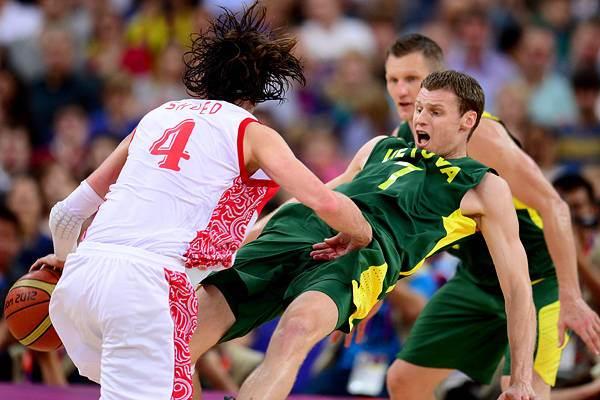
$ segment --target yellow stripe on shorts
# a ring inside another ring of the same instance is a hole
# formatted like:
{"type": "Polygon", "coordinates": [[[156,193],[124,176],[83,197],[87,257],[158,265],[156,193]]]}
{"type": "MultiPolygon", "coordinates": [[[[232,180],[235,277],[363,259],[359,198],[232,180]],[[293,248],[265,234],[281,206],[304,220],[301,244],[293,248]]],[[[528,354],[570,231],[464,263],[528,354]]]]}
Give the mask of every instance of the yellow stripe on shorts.
{"type": "Polygon", "coordinates": [[[371,266],[360,274],[360,283],[355,280],[352,281],[353,291],[353,301],[356,308],[355,312],[350,316],[348,322],[349,322],[350,330],[352,330],[354,325],[354,320],[358,319],[362,320],[367,316],[370,311],[379,300],[379,296],[383,291],[383,284],[388,267],[387,262],[379,266],[371,266]]]}
{"type": "Polygon", "coordinates": [[[560,362],[562,351],[568,342],[570,336],[566,335],[564,346],[559,347],[558,326],[560,307],[559,300],[540,309],[538,313],[538,343],[536,356],[534,362],[534,370],[538,373],[545,383],[551,386],[555,386],[556,377],[560,362]]]}

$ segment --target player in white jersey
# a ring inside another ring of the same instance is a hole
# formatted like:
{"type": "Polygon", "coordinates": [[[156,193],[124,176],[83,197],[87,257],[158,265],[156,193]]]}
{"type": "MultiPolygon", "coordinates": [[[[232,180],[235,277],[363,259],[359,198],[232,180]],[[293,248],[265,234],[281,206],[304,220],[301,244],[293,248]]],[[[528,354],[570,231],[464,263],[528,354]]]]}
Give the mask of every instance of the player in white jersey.
{"type": "Polygon", "coordinates": [[[346,251],[366,246],[371,240],[371,228],[351,199],[326,188],[320,180],[298,161],[277,132],[257,122],[251,112],[257,103],[272,99],[281,100],[291,79],[304,83],[299,61],[290,53],[296,41],[288,37],[275,38],[264,26],[264,10],[253,6],[239,17],[227,11],[210,25],[208,34],[195,37],[191,51],[187,55],[184,82],[188,90],[204,100],[192,99],[168,102],[144,116],[135,130],[103,164],[67,198],[53,207],[50,219],[57,259],[40,260],[57,266],[74,247],[83,221],[99,209],[94,221],[76,251],[67,257],[62,275],[51,298],[50,317],[67,351],[82,374],[101,384],[101,399],[190,399],[192,394],[189,341],[196,324],[197,298],[184,272],[185,266],[213,270],[231,267],[236,252],[264,204],[277,191],[277,183],[312,209],[334,229],[352,235],[346,251]]]}

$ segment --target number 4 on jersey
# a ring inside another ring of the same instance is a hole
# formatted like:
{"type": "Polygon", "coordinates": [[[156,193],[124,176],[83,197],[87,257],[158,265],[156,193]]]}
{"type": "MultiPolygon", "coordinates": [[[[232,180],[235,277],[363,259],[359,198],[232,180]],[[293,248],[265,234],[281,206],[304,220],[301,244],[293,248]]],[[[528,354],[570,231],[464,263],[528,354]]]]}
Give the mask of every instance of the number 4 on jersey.
{"type": "Polygon", "coordinates": [[[175,171],[180,171],[179,162],[182,158],[186,160],[190,160],[190,154],[185,151],[185,148],[196,123],[191,118],[183,121],[176,126],[165,130],[161,138],[154,142],[150,148],[150,153],[153,155],[165,156],[159,163],[159,167],[175,171]]]}

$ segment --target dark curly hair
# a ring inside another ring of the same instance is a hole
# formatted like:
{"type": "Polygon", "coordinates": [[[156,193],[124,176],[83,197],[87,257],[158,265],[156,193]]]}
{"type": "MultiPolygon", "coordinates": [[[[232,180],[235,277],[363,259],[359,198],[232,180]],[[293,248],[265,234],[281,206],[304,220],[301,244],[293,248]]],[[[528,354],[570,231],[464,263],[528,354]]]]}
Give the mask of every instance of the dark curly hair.
{"type": "Polygon", "coordinates": [[[206,31],[192,36],[192,48],[184,54],[184,61],[186,66],[183,81],[190,95],[201,98],[227,101],[233,103],[248,101],[255,104],[269,100],[283,101],[285,93],[293,80],[305,85],[301,62],[291,52],[296,43],[295,39],[287,35],[277,35],[266,26],[265,19],[266,9],[256,4],[243,10],[239,15],[223,8],[223,14],[213,20],[206,31]]]}

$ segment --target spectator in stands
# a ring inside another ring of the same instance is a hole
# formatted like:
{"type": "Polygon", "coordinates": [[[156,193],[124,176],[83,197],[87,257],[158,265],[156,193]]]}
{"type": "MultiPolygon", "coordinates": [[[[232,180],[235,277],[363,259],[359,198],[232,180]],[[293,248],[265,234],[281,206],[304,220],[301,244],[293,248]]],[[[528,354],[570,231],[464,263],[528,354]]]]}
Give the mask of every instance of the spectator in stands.
{"type": "Polygon", "coordinates": [[[53,160],[68,170],[71,175],[79,177],[83,176],[87,154],[87,147],[90,137],[90,130],[88,117],[83,109],[75,105],[71,105],[63,108],[58,111],[55,119],[52,141],[50,145],[50,153],[53,160]]]}
{"type": "MultiPolygon", "coordinates": [[[[110,9],[102,10],[94,16],[93,27],[93,35],[87,47],[87,58],[86,63],[88,68],[100,77],[104,78],[117,72],[124,67],[125,49],[123,23],[122,17],[110,9]]],[[[135,73],[137,68],[131,68],[130,72],[135,73]]]]}
{"type": "Polygon", "coordinates": [[[597,71],[593,68],[587,68],[580,70],[576,70],[571,78],[571,82],[575,95],[577,110],[577,117],[575,121],[562,127],[559,131],[559,157],[562,162],[574,163],[581,165],[598,163],[600,159],[600,119],[596,112],[596,106],[600,98],[600,78],[597,71]]]}
{"type": "Polygon", "coordinates": [[[322,62],[330,62],[338,59],[351,50],[358,51],[367,57],[374,56],[376,49],[373,34],[368,26],[360,20],[344,16],[342,0],[306,0],[303,4],[304,13],[307,19],[299,27],[298,35],[303,47],[305,48],[307,57],[322,62]]]}
{"type": "Polygon", "coordinates": [[[154,74],[150,75],[147,79],[137,78],[134,87],[135,97],[141,104],[142,112],[147,112],[156,107],[163,104],[168,101],[177,100],[187,97],[186,92],[182,79],[183,73],[183,50],[181,46],[174,42],[172,42],[164,49],[158,58],[154,74]]]}
{"type": "Polygon", "coordinates": [[[486,95],[486,109],[491,112],[496,112],[494,101],[501,87],[505,85],[508,81],[514,79],[517,74],[516,67],[503,55],[493,48],[491,40],[491,26],[486,9],[474,7],[462,13],[457,24],[458,39],[450,49],[447,56],[447,63],[448,67],[468,74],[476,78],[483,88],[486,95]]]}
{"type": "Polygon", "coordinates": [[[133,91],[133,83],[131,77],[125,73],[118,73],[107,78],[103,92],[102,98],[104,107],[102,111],[94,113],[91,118],[91,132],[93,137],[99,134],[107,134],[120,140],[132,132],[143,114],[142,113],[140,102],[135,97],[133,91]]]}
{"type": "Polygon", "coordinates": [[[86,160],[85,171],[84,176],[87,176],[99,166],[117,146],[120,142],[115,138],[108,135],[101,135],[95,137],[91,142],[88,150],[88,154],[86,160]]]}
{"type": "MultiPolygon", "coordinates": [[[[18,262],[20,266],[27,268],[33,264],[37,259],[49,254],[53,253],[52,241],[49,235],[47,222],[43,207],[44,205],[41,190],[36,180],[29,176],[23,175],[14,179],[10,190],[7,195],[7,204],[10,210],[17,216],[22,230],[23,246],[18,258],[18,262]]],[[[24,274],[27,270],[13,271],[19,276],[24,274]]]]}
{"type": "Polygon", "coordinates": [[[569,0],[542,0],[537,2],[537,5],[534,16],[534,22],[551,30],[554,36],[556,45],[556,64],[561,67],[561,71],[565,69],[564,67],[568,60],[569,46],[570,39],[573,29],[572,2],[569,0]]]}
{"type": "Polygon", "coordinates": [[[341,142],[347,154],[354,154],[361,146],[378,133],[387,131],[391,128],[388,103],[386,102],[385,89],[381,81],[376,80],[373,76],[370,59],[358,52],[352,51],[343,55],[335,64],[334,74],[324,86],[324,98],[331,108],[330,113],[332,119],[341,131],[341,142]]]}
{"type": "Polygon", "coordinates": [[[21,234],[19,221],[16,215],[6,207],[4,203],[0,202],[0,236],[3,240],[0,240],[0,381],[11,381],[13,377],[13,365],[11,357],[7,350],[7,346],[15,341],[8,332],[6,323],[3,317],[4,301],[9,289],[19,276],[18,273],[24,270],[24,266],[18,265],[17,257],[20,252],[21,244],[21,234]]]}
{"type": "Polygon", "coordinates": [[[7,54],[0,48],[0,126],[5,125],[25,125],[30,123],[30,115],[28,111],[28,106],[25,86],[14,70],[8,64],[7,54]]]}
{"type": "Polygon", "coordinates": [[[589,19],[583,22],[577,26],[571,40],[570,51],[570,67],[572,71],[577,70],[591,68],[596,70],[600,69],[600,39],[600,17],[596,16],[595,18],[589,19]]]}
{"type": "Polygon", "coordinates": [[[553,71],[553,67],[555,48],[555,41],[552,31],[544,28],[533,26],[529,26],[524,29],[523,36],[516,52],[516,61],[519,66],[522,76],[531,93],[529,107],[529,114],[533,122],[552,126],[573,122],[576,117],[576,106],[573,92],[567,79],[553,71]]]}
{"type": "Polygon", "coordinates": [[[47,146],[51,140],[51,130],[52,124],[58,110],[67,105],[77,104],[82,107],[88,112],[98,109],[100,105],[98,96],[99,90],[99,85],[95,77],[88,74],[80,74],[74,69],[73,48],[72,39],[67,31],[59,29],[52,28],[45,31],[41,37],[41,44],[43,51],[43,60],[45,67],[45,72],[42,78],[34,82],[31,88],[31,105],[30,109],[35,118],[32,119],[33,133],[33,143],[35,147],[47,146]]]}
{"type": "Polygon", "coordinates": [[[44,167],[40,174],[40,186],[44,203],[43,205],[44,213],[46,214],[50,211],[51,207],[59,201],[65,198],[78,186],[79,179],[75,179],[65,167],[57,163],[52,163],[44,167]]]}
{"type": "Polygon", "coordinates": [[[600,265],[593,267],[591,257],[592,249],[597,245],[600,238],[598,233],[599,223],[599,212],[593,187],[591,183],[586,178],[579,174],[575,173],[570,173],[556,178],[553,183],[559,193],[569,205],[573,221],[573,225],[578,252],[579,270],[583,283],[588,289],[598,307],[600,307],[600,265]]]}
{"type": "Polygon", "coordinates": [[[35,6],[24,4],[20,1],[12,0],[0,0],[0,45],[7,45],[33,36],[39,32],[42,20],[40,11],[35,6]]]}
{"type": "Polygon", "coordinates": [[[529,101],[529,92],[526,85],[524,85],[518,81],[514,81],[503,86],[499,91],[496,97],[496,114],[504,123],[510,132],[522,141],[527,133],[529,124],[527,109],[529,101]]]}
{"type": "Polygon", "coordinates": [[[7,128],[0,129],[0,168],[11,177],[27,173],[30,171],[31,160],[32,154],[28,134],[23,127],[7,128]]]}

